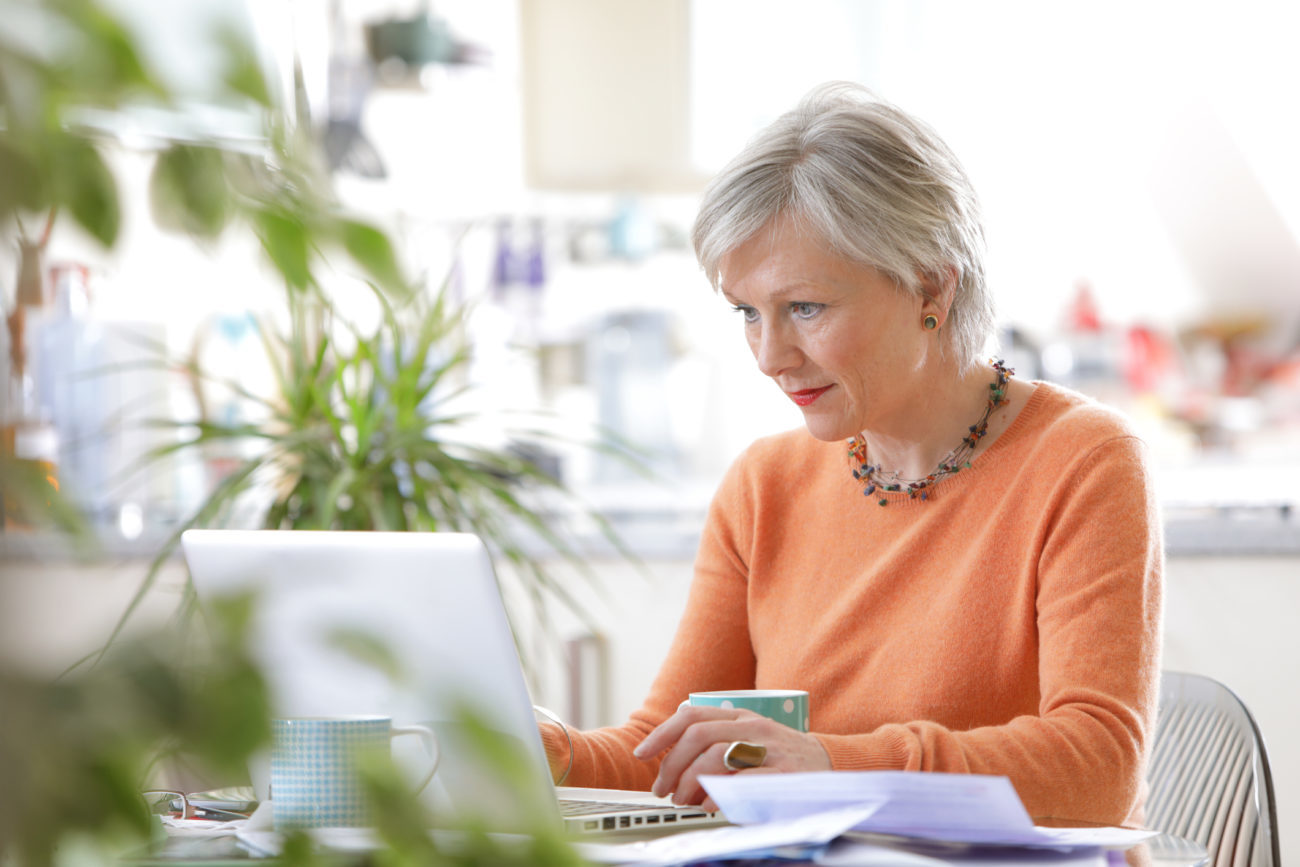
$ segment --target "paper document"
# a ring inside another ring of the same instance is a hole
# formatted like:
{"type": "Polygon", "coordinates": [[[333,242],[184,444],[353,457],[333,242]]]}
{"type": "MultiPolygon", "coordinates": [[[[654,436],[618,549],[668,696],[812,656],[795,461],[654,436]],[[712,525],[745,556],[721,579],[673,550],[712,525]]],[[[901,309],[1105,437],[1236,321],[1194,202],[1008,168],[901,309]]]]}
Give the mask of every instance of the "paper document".
{"type": "Polygon", "coordinates": [[[731,826],[684,832],[651,840],[618,844],[585,842],[576,844],[580,854],[592,862],[606,864],[665,865],[690,863],[712,859],[744,857],[785,856],[810,857],[807,848],[820,849],[868,817],[875,808],[870,806],[852,806],[749,827],[731,826]]]}
{"type": "Polygon", "coordinates": [[[854,829],[912,836],[937,834],[965,841],[985,834],[1001,839],[1006,835],[1032,831],[1033,824],[1007,777],[886,771],[838,772],[832,771],[774,775],[746,774],[701,777],[701,783],[731,822],[739,824],[761,823],[856,804],[877,804],[881,806],[854,829]]]}
{"type": "Polygon", "coordinates": [[[1062,851],[1033,847],[1000,847],[993,849],[985,846],[971,845],[935,851],[942,844],[913,842],[913,846],[931,847],[927,850],[914,851],[907,848],[907,844],[881,845],[843,838],[816,855],[815,862],[820,867],[995,867],[1106,867],[1112,867],[1105,851],[1094,847],[1062,851]]]}
{"type": "Polygon", "coordinates": [[[1036,828],[1007,777],[927,772],[866,771],[831,771],[785,774],[746,774],[701,777],[701,784],[732,823],[748,825],[788,819],[852,805],[877,805],[876,809],[852,830],[938,841],[1073,848],[1082,846],[1129,847],[1156,833],[1114,828],[1036,828]]]}

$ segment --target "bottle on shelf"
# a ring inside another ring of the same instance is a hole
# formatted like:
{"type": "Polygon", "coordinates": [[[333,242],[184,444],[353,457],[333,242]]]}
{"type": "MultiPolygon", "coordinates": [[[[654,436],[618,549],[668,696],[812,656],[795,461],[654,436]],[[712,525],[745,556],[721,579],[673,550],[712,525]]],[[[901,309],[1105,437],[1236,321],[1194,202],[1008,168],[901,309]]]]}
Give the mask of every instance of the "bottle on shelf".
{"type": "Polygon", "coordinates": [[[50,507],[59,488],[58,461],[58,436],[47,402],[42,397],[38,368],[34,363],[34,332],[38,331],[46,314],[49,292],[43,260],[53,221],[52,213],[40,240],[19,239],[19,261],[14,307],[5,315],[7,344],[0,408],[0,459],[8,464],[6,484],[0,488],[0,527],[8,530],[32,525],[32,510],[50,507]]]}

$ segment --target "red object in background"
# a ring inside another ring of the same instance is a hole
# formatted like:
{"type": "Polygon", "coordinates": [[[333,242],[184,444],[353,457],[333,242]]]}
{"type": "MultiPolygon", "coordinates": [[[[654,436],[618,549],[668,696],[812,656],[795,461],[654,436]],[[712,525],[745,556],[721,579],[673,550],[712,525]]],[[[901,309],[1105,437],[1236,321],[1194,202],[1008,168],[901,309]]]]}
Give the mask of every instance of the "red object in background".
{"type": "Polygon", "coordinates": [[[1093,332],[1101,330],[1101,321],[1098,307],[1090,285],[1087,281],[1080,280],[1076,285],[1076,293],[1066,311],[1066,329],[1075,332],[1093,332]]]}
{"type": "Polygon", "coordinates": [[[1127,331],[1123,365],[1124,378],[1134,392],[1150,392],[1156,390],[1162,381],[1175,372],[1177,356],[1168,339],[1147,326],[1134,326],[1127,331]]]}

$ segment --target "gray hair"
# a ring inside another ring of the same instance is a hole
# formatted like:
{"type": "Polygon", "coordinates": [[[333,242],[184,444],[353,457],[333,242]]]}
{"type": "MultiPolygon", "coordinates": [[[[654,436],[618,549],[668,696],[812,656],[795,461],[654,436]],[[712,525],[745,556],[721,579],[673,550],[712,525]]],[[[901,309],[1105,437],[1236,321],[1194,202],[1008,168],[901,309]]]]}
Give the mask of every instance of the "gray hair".
{"type": "Polygon", "coordinates": [[[812,89],[799,104],[760,132],[708,185],[691,235],[696,255],[714,289],[719,289],[721,260],[778,216],[790,216],[847,260],[877,268],[907,292],[922,292],[921,276],[932,275],[942,283],[949,268],[956,270],[956,289],[944,332],[960,365],[975,364],[994,328],[994,310],[984,277],[984,237],[976,194],[954,154],[928,126],[851,82],[831,82],[812,89]]]}

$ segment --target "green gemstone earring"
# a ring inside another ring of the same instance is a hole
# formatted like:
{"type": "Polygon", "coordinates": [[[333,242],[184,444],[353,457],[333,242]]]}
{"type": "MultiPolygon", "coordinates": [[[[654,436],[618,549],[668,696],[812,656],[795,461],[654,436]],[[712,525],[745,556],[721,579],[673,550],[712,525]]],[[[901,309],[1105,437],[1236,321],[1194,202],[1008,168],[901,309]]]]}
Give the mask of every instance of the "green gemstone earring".
{"type": "Polygon", "coordinates": [[[931,313],[923,318],[923,326],[925,330],[932,331],[936,329],[939,323],[937,317],[931,313]]]}

